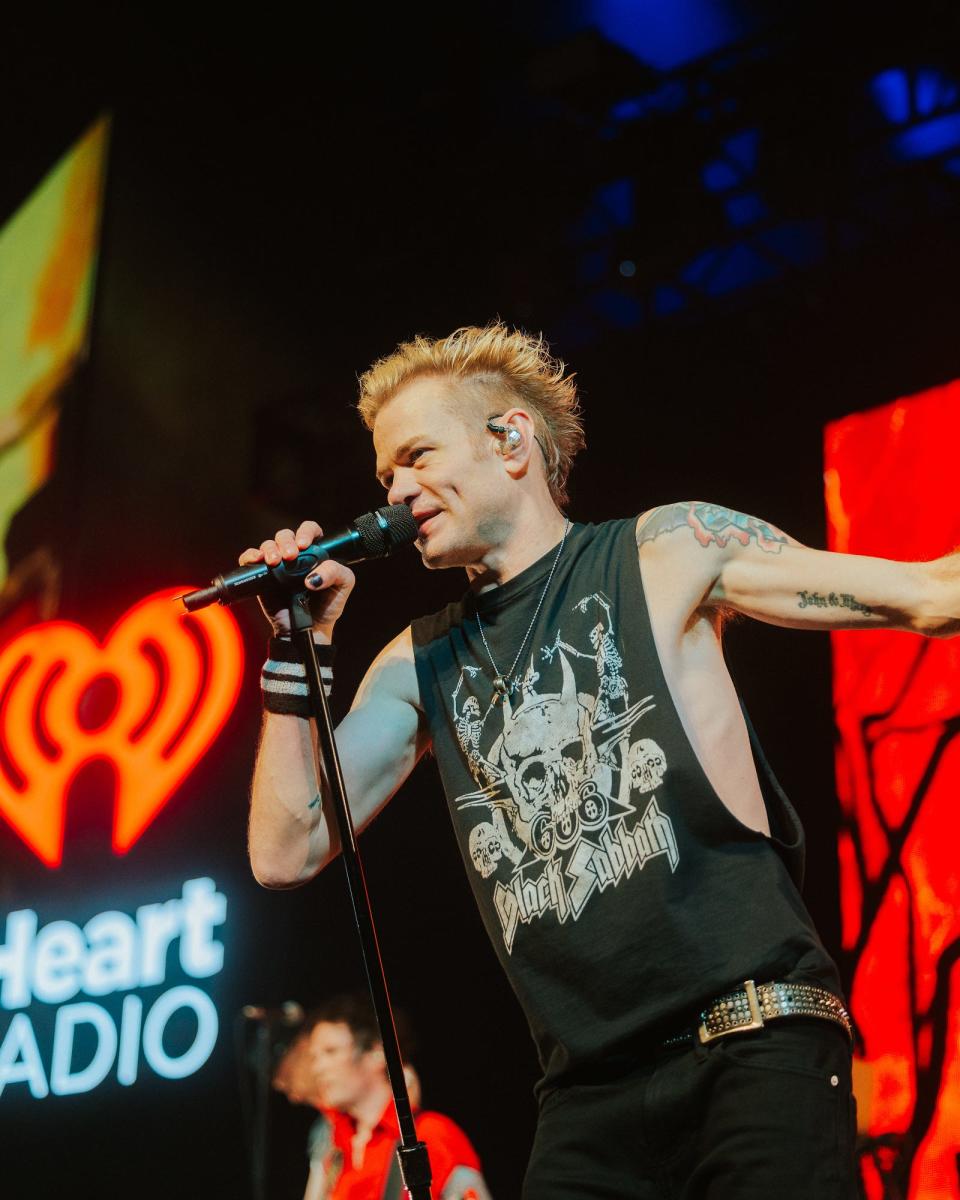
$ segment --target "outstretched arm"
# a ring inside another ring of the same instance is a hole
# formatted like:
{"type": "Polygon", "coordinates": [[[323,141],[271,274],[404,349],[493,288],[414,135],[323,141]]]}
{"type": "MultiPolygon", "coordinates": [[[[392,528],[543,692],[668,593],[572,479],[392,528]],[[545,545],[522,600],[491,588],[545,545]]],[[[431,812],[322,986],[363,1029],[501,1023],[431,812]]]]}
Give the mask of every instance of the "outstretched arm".
{"type": "Polygon", "coordinates": [[[824,630],[882,628],[903,630],[945,638],[960,633],[960,554],[956,553],[925,563],[909,563],[808,549],[769,523],[728,508],[703,502],[687,501],[664,506],[642,516],[636,535],[642,553],[667,565],[693,582],[694,610],[732,610],[777,625],[824,630]]]}

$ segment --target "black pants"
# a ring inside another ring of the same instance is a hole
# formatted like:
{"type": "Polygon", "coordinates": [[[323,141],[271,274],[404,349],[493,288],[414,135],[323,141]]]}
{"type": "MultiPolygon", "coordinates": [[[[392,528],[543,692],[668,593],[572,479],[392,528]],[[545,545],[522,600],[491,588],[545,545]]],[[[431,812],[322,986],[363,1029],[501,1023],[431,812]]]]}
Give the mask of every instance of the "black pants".
{"type": "Polygon", "coordinates": [[[826,1021],[797,1018],[772,1022],[762,1030],[722,1038],[708,1045],[658,1051],[653,1059],[622,1073],[594,1071],[591,1077],[545,1095],[523,1191],[523,1200],[850,1200],[856,1196],[853,1150],[856,1128],[849,1043],[843,1031],[826,1021]]]}

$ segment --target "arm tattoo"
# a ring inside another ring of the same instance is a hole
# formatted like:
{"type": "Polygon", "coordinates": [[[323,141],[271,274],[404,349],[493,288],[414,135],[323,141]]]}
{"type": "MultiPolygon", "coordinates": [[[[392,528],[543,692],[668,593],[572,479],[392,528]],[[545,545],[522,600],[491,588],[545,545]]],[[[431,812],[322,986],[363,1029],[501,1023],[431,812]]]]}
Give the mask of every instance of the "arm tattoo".
{"type": "Polygon", "coordinates": [[[690,528],[700,545],[705,548],[714,545],[724,549],[731,538],[746,548],[752,541],[766,553],[779,553],[788,540],[786,535],[766,522],[728,508],[701,502],[683,502],[666,506],[655,511],[642,526],[637,537],[638,545],[652,541],[662,533],[667,533],[685,526],[690,528]]]}
{"type": "Polygon", "coordinates": [[[817,592],[810,592],[802,590],[797,593],[799,599],[797,608],[804,609],[812,606],[820,608],[844,608],[856,612],[868,615],[873,615],[874,609],[858,601],[852,594],[830,592],[825,596],[817,592]]]}

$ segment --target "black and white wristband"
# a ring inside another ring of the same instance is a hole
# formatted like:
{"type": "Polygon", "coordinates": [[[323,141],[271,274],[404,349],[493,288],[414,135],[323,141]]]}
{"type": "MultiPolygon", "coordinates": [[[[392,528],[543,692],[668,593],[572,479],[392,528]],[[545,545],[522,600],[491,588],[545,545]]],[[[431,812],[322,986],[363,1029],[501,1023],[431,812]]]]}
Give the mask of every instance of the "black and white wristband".
{"type": "MultiPolygon", "coordinates": [[[[268,644],[268,657],[262,669],[261,682],[264,708],[267,712],[294,715],[310,719],[313,714],[306,671],[297,647],[291,639],[272,637],[268,644]]],[[[329,644],[315,643],[325,694],[329,697],[332,688],[335,647],[329,644]]]]}

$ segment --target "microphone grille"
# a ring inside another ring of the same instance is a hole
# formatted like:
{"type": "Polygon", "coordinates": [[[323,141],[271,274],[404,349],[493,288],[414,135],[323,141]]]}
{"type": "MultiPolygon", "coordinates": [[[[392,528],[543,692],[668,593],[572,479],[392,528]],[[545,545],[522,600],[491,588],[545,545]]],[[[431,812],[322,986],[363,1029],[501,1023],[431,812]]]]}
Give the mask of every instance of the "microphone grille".
{"type": "Polygon", "coordinates": [[[389,544],[388,552],[392,552],[414,542],[419,534],[419,529],[416,521],[409,507],[404,502],[384,507],[377,510],[377,517],[383,521],[386,527],[384,531],[389,544]]]}
{"type": "Polygon", "coordinates": [[[372,513],[366,513],[356,519],[353,524],[359,534],[366,555],[370,557],[384,556],[414,541],[418,535],[418,529],[416,521],[407,505],[401,503],[383,507],[372,513]]]}

